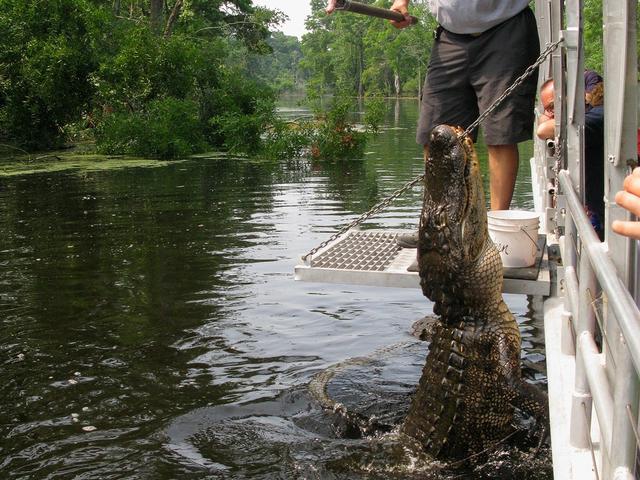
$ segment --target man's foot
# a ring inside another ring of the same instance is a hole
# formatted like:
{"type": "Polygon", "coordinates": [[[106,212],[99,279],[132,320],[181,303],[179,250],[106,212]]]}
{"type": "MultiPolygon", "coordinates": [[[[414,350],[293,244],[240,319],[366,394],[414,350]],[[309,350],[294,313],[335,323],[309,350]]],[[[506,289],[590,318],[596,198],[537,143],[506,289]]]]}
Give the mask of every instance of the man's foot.
{"type": "Polygon", "coordinates": [[[417,248],[418,242],[418,232],[411,233],[405,234],[399,234],[396,238],[396,244],[402,248],[417,248]]]}
{"type": "Polygon", "coordinates": [[[407,269],[407,271],[412,272],[419,272],[419,268],[418,259],[416,258],[409,266],[407,269]]]}

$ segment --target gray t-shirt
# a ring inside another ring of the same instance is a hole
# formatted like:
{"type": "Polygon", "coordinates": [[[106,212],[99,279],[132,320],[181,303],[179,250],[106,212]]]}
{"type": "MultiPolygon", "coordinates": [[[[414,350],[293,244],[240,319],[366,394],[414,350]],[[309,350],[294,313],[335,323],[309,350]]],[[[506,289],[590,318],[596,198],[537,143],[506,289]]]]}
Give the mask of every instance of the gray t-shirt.
{"type": "Polygon", "coordinates": [[[461,34],[481,33],[518,14],[528,6],[530,0],[426,0],[432,13],[440,25],[449,31],[461,34]]]}

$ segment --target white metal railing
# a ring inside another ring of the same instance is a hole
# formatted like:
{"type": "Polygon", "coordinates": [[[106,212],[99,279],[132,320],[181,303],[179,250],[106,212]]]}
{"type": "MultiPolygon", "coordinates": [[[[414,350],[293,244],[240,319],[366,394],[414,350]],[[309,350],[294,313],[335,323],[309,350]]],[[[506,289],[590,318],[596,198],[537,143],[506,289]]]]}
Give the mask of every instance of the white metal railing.
{"type": "Polygon", "coordinates": [[[590,448],[594,440],[590,438],[592,401],[596,412],[600,433],[599,443],[602,452],[603,464],[597,468],[604,478],[614,478],[613,473],[626,471],[630,475],[634,470],[636,446],[635,430],[637,425],[638,399],[637,379],[640,368],[640,312],[634,300],[620,278],[604,243],[596,235],[571,182],[568,171],[560,171],[560,185],[565,196],[568,214],[566,221],[574,223],[577,238],[565,238],[565,248],[572,249],[577,246],[578,265],[566,265],[564,271],[565,278],[564,287],[569,301],[576,352],[576,372],[571,417],[571,445],[578,448],[590,448]],[[594,301],[600,297],[609,317],[598,320],[594,301]],[[621,334],[611,336],[607,323],[616,325],[621,334]],[[599,333],[602,337],[602,347],[598,347],[595,336],[599,333]],[[603,351],[609,357],[603,362],[603,351]]]}
{"type": "Polygon", "coordinates": [[[640,353],[640,313],[635,300],[637,269],[636,242],[612,233],[610,225],[614,219],[629,219],[628,213],[616,206],[613,198],[637,157],[636,144],[638,93],[636,33],[637,0],[603,0],[605,112],[605,242],[600,242],[584,210],[584,56],[582,39],[583,25],[583,0],[536,0],[536,10],[542,46],[562,37],[565,43],[541,69],[540,84],[548,78],[554,78],[556,125],[556,139],[550,146],[536,141],[535,170],[540,177],[534,183],[542,199],[536,207],[545,214],[547,234],[555,232],[560,236],[562,259],[559,275],[563,279],[564,309],[572,323],[567,344],[575,358],[575,381],[571,401],[569,441],[571,448],[586,450],[597,448],[600,455],[592,454],[595,478],[613,479],[634,478],[638,443],[638,424],[640,353]],[[597,422],[598,429],[592,429],[592,422],[597,422]],[[594,432],[599,432],[599,438],[592,437],[594,432]]]}

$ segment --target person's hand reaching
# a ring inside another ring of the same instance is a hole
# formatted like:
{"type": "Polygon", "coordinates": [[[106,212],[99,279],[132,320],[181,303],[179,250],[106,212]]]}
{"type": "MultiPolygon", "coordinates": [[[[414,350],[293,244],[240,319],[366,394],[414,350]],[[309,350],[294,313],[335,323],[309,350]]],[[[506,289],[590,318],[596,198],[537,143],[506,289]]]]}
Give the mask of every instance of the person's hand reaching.
{"type": "MultiPolygon", "coordinates": [[[[623,185],[623,189],[616,194],[615,199],[617,204],[637,217],[640,217],[640,166],[625,178],[623,185]]],[[[623,221],[617,220],[612,223],[612,229],[615,233],[639,240],[640,240],[640,221],[623,221]]]]}

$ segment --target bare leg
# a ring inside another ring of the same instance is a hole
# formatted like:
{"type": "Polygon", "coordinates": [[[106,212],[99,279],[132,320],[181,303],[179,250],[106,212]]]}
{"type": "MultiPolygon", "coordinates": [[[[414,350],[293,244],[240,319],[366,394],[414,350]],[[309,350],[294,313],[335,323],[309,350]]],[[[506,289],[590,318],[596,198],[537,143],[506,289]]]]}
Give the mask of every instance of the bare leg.
{"type": "Polygon", "coordinates": [[[490,196],[491,210],[508,210],[513,196],[519,163],[519,155],[517,145],[493,145],[488,147],[490,178],[490,196]]]}

